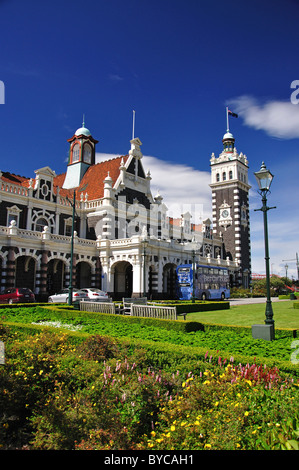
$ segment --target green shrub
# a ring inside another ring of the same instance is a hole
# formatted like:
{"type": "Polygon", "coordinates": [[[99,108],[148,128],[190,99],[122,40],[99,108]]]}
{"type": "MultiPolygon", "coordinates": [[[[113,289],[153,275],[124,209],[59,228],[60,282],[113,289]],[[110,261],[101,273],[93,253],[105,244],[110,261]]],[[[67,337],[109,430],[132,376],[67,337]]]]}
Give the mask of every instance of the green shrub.
{"type": "Polygon", "coordinates": [[[169,301],[161,301],[157,302],[157,301],[152,302],[152,304],[159,305],[171,306],[175,306],[178,313],[185,313],[198,312],[211,311],[229,309],[230,307],[230,303],[225,301],[195,301],[196,302],[188,301],[175,301],[171,300],[169,301]]]}

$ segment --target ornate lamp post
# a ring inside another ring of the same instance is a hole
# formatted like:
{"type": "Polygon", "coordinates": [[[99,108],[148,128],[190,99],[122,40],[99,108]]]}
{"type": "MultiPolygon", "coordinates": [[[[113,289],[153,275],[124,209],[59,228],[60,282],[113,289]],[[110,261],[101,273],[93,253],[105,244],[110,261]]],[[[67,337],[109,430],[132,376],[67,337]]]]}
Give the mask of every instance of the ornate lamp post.
{"type": "Polygon", "coordinates": [[[76,196],[75,191],[74,189],[73,196],[73,202],[71,203],[73,211],[72,212],[72,224],[71,243],[71,248],[70,267],[70,277],[69,290],[68,301],[68,305],[72,305],[72,301],[73,287],[72,282],[73,284],[73,260],[74,240],[74,230],[75,212],[76,196]]]}
{"type": "Polygon", "coordinates": [[[265,166],[263,161],[261,168],[258,172],[254,172],[259,188],[259,193],[262,197],[262,209],[256,209],[263,212],[264,230],[265,255],[266,277],[267,297],[265,317],[266,316],[264,328],[261,327],[264,325],[253,325],[252,330],[253,336],[257,338],[261,338],[269,340],[274,340],[274,325],[273,312],[270,291],[270,270],[269,259],[270,261],[269,253],[268,232],[267,211],[276,207],[267,207],[267,195],[270,190],[270,187],[274,176],[272,174],[265,166]]]}
{"type": "Polygon", "coordinates": [[[198,246],[198,245],[194,237],[193,236],[192,240],[189,245],[190,245],[190,248],[192,248],[191,255],[192,253],[192,273],[193,277],[192,282],[193,280],[192,286],[193,284],[192,291],[192,299],[191,297],[192,303],[195,303],[195,281],[196,275],[195,277],[196,269],[196,250],[198,246]]]}
{"type": "Polygon", "coordinates": [[[147,285],[146,272],[146,247],[147,247],[149,243],[147,237],[147,233],[146,228],[144,228],[142,234],[141,240],[143,247],[143,297],[146,297],[146,289],[147,285]]]}

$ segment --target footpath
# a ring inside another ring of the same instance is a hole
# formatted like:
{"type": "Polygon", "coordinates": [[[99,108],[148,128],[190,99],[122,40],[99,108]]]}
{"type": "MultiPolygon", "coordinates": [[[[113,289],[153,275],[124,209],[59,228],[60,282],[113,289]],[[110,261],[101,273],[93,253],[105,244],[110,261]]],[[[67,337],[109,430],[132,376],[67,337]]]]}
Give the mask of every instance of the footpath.
{"type": "MultiPolygon", "coordinates": [[[[230,304],[233,305],[243,305],[250,304],[265,303],[266,301],[266,297],[260,297],[256,298],[243,298],[229,299],[230,304]]],[[[271,300],[273,302],[282,302],[290,300],[288,299],[280,299],[277,297],[272,297],[271,300]]]]}

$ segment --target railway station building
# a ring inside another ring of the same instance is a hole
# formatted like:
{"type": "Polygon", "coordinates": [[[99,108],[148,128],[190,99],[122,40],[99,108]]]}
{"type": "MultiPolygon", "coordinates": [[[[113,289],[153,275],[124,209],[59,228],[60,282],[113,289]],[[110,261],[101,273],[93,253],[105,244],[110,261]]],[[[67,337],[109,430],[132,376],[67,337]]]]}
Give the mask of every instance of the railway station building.
{"type": "Polygon", "coordinates": [[[138,137],[131,140],[128,154],[97,163],[96,154],[97,141],[83,124],[69,140],[69,160],[64,173],[59,175],[49,166],[38,169],[30,176],[26,177],[13,174],[7,171],[0,172],[0,276],[1,290],[10,287],[28,287],[35,293],[37,299],[46,301],[48,296],[69,285],[71,274],[73,287],[97,287],[107,291],[115,300],[123,297],[147,295],[151,299],[175,297],[176,268],[179,264],[196,262],[213,266],[224,266],[228,268],[231,278],[231,285],[250,285],[250,247],[248,185],[248,163],[245,156],[236,152],[233,135],[225,135],[223,139],[223,150],[217,159],[213,153],[211,159],[211,178],[213,223],[210,218],[198,223],[189,212],[183,214],[177,219],[169,216],[167,207],[160,194],[152,195],[150,171],[145,172],[142,161],[141,142],[138,137]],[[71,263],[71,247],[73,243],[73,255],[71,263]]]}

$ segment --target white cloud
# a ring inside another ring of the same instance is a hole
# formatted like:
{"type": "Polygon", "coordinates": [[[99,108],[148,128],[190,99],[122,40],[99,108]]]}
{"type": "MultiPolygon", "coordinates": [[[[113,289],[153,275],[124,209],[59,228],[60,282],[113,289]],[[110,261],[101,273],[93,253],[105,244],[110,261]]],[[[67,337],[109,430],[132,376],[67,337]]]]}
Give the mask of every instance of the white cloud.
{"type": "MultiPolygon", "coordinates": [[[[154,198],[158,192],[163,198],[164,202],[168,209],[168,215],[174,217],[180,217],[182,213],[189,211],[192,215],[192,223],[199,223],[208,217],[211,218],[212,207],[211,198],[211,190],[209,186],[211,173],[197,170],[189,166],[172,162],[167,162],[152,156],[143,156],[142,162],[145,172],[150,171],[152,179],[151,182],[151,191],[154,198]]],[[[96,163],[109,159],[119,156],[119,155],[96,153],[96,163]]]]}
{"type": "Polygon", "coordinates": [[[258,130],[264,130],[268,135],[283,139],[299,138],[299,104],[292,104],[291,100],[287,101],[282,101],[274,100],[261,103],[255,98],[251,96],[244,95],[229,100],[227,104],[244,119],[245,124],[258,130]]]}
{"type": "Polygon", "coordinates": [[[152,177],[151,188],[154,197],[158,191],[163,197],[163,201],[169,209],[169,215],[179,218],[182,213],[189,211],[193,217],[192,222],[199,223],[199,217],[206,218],[211,216],[211,190],[209,186],[211,173],[197,170],[190,166],[164,161],[152,156],[143,156],[143,165],[146,171],[149,169],[152,177]]]}

